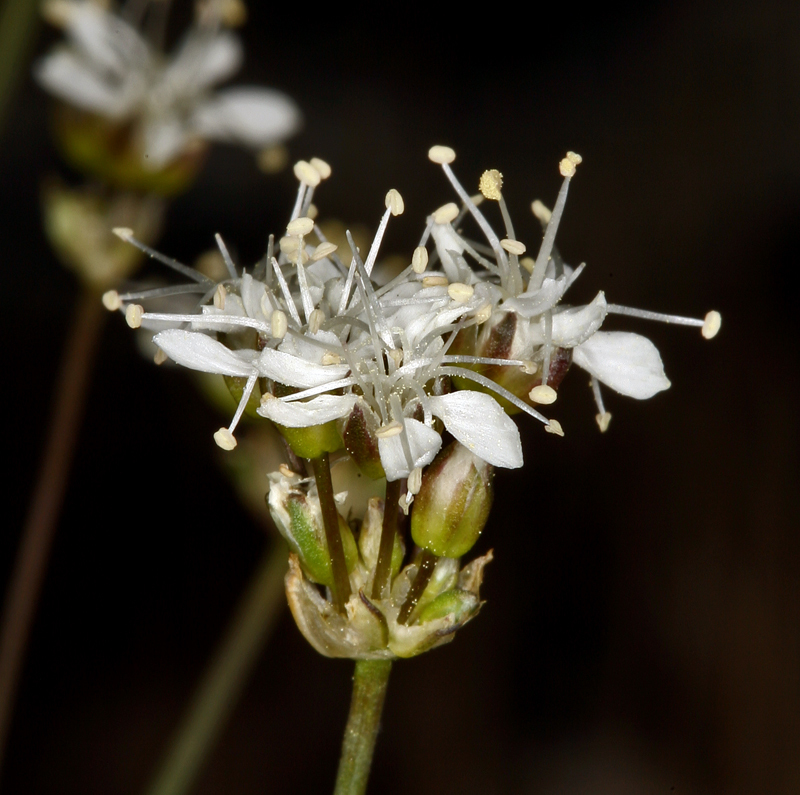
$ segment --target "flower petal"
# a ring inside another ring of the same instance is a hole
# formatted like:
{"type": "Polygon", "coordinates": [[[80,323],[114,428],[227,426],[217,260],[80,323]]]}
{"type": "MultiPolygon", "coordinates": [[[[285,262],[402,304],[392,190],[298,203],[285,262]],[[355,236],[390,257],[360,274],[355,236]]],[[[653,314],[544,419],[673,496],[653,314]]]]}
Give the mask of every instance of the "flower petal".
{"type": "Polygon", "coordinates": [[[221,343],[205,334],[175,329],[162,331],[153,338],[154,343],[172,359],[179,364],[198,371],[233,376],[248,377],[254,373],[254,363],[249,355],[256,352],[242,350],[235,353],[231,351],[221,343]]]}
{"type": "Polygon", "coordinates": [[[654,344],[646,338],[636,334],[627,332],[598,332],[573,350],[573,361],[600,381],[622,394],[639,399],[649,398],[660,391],[669,388],[670,383],[665,375],[660,355],[654,344]]]}
{"type": "Polygon", "coordinates": [[[258,414],[286,427],[297,428],[317,426],[351,413],[357,399],[355,395],[338,396],[334,395],[322,395],[306,401],[285,402],[277,398],[265,400],[257,410],[258,414]]]}
{"type": "Polygon", "coordinates": [[[431,462],[440,448],[442,443],[441,436],[434,430],[423,423],[410,418],[404,418],[406,436],[410,448],[413,466],[409,466],[403,443],[402,434],[378,438],[379,451],[382,465],[388,481],[393,481],[409,476],[412,469],[425,466],[431,462]]]}
{"type": "Polygon", "coordinates": [[[607,303],[604,295],[601,291],[591,303],[585,306],[570,308],[554,313],[552,317],[553,326],[552,335],[552,343],[558,347],[571,348],[584,342],[600,328],[607,314],[607,303]]]}
{"type": "Polygon", "coordinates": [[[261,353],[258,359],[258,369],[261,375],[265,376],[285,385],[303,388],[309,388],[323,385],[342,378],[350,371],[347,364],[333,365],[323,365],[273,349],[266,348],[261,353]]]}
{"type": "Polygon", "coordinates": [[[239,70],[243,59],[243,48],[238,37],[227,31],[220,32],[209,39],[207,30],[201,30],[188,35],[165,71],[164,80],[174,85],[177,91],[183,94],[201,91],[232,76],[239,70]]]}
{"type": "Polygon", "coordinates": [[[294,102],[287,96],[277,91],[252,87],[230,89],[220,92],[195,110],[192,120],[192,127],[201,135],[223,141],[236,141],[255,147],[262,147],[284,139],[296,131],[300,122],[300,113],[294,102]]]}
{"type": "Polygon", "coordinates": [[[523,463],[522,449],[518,428],[514,422],[490,395],[475,391],[466,390],[429,398],[432,412],[442,419],[448,431],[460,442],[477,456],[490,464],[507,468],[520,468],[523,463]]]}

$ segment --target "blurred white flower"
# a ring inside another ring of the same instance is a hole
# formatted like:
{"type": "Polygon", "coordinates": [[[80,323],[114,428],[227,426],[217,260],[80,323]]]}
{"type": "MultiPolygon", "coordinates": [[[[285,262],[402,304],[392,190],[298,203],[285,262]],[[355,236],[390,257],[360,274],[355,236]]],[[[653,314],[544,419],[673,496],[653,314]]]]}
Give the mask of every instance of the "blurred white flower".
{"type": "Polygon", "coordinates": [[[298,129],[300,112],[291,98],[278,91],[256,87],[237,87],[211,93],[213,86],[235,74],[243,60],[242,46],[237,36],[222,27],[220,13],[212,13],[215,4],[207,5],[170,59],[120,13],[114,13],[94,0],[52,0],[45,5],[45,17],[64,28],[69,42],[57,46],[34,66],[34,75],[41,85],[64,102],[117,123],[132,123],[145,167],[158,170],[180,155],[192,141],[209,139],[239,143],[258,149],[282,141],[298,129]]]}

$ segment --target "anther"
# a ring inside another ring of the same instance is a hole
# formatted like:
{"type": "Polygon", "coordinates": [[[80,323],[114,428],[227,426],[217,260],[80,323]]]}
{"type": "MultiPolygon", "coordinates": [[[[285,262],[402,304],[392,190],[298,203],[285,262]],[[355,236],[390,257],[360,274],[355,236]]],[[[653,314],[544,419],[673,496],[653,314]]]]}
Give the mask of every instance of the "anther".
{"type": "Polygon", "coordinates": [[[385,199],[385,207],[390,210],[392,216],[398,216],[404,212],[404,203],[401,194],[395,189],[390,189],[387,193],[385,199]]]}
{"type": "Polygon", "coordinates": [[[320,182],[322,178],[320,172],[311,164],[306,161],[301,160],[294,165],[293,170],[296,178],[301,182],[311,187],[316,187],[320,182]]]}
{"type": "Polygon", "coordinates": [[[502,195],[503,175],[496,169],[491,169],[483,172],[479,181],[479,188],[480,192],[485,198],[490,200],[499,201],[502,195]]]}
{"type": "Polygon", "coordinates": [[[323,311],[317,308],[312,311],[308,319],[308,332],[313,335],[320,331],[321,326],[325,319],[325,315],[323,311]]]}
{"type": "Polygon", "coordinates": [[[237,442],[233,435],[228,428],[222,427],[214,434],[214,439],[217,445],[222,449],[227,451],[231,451],[237,446],[237,442]]]}
{"type": "Polygon", "coordinates": [[[303,216],[291,220],[286,229],[288,235],[302,237],[310,233],[314,228],[314,221],[310,218],[303,216]]]}
{"type": "Polygon", "coordinates": [[[721,325],[721,314],[717,311],[709,311],[705,317],[701,332],[703,337],[706,339],[712,339],[719,332],[721,325]]]}
{"type": "Polygon", "coordinates": [[[110,311],[116,311],[121,308],[122,304],[119,294],[116,290],[109,290],[102,295],[102,302],[105,308],[110,311]]]}
{"type": "Polygon", "coordinates": [[[437,275],[435,276],[427,276],[423,277],[422,281],[423,287],[429,287],[448,286],[448,280],[445,276],[437,275]]]}
{"type": "Polygon", "coordinates": [[[137,304],[131,304],[127,306],[125,314],[127,324],[134,329],[141,327],[142,317],[144,311],[142,306],[137,304]]]}
{"type": "Polygon", "coordinates": [[[421,488],[422,482],[422,469],[419,467],[415,467],[410,473],[407,482],[407,490],[413,495],[418,494],[421,488]]]}
{"type": "Polygon", "coordinates": [[[331,176],[332,170],[330,165],[325,161],[317,157],[312,157],[309,164],[317,171],[321,179],[327,179],[331,176]]]}
{"type": "Polygon", "coordinates": [[[500,243],[504,250],[513,255],[520,256],[525,253],[526,249],[525,245],[519,241],[508,239],[502,239],[500,243]]]}
{"type": "Polygon", "coordinates": [[[427,249],[423,246],[418,246],[414,251],[412,255],[412,268],[415,273],[420,274],[426,270],[429,258],[427,249]]]}
{"type": "Polygon", "coordinates": [[[225,306],[226,297],[227,293],[225,288],[222,284],[218,284],[213,297],[213,304],[217,309],[224,310],[225,306]]]}
{"type": "Polygon", "coordinates": [[[544,405],[551,404],[557,400],[557,391],[550,386],[541,384],[532,388],[529,393],[529,398],[536,403],[544,405]]]}
{"type": "Polygon", "coordinates": [[[129,242],[132,237],[134,237],[134,232],[132,229],[124,227],[117,227],[112,229],[113,234],[114,234],[118,237],[124,241],[129,242]]]}
{"type": "Polygon", "coordinates": [[[375,433],[376,437],[386,439],[399,435],[403,429],[403,424],[395,420],[377,429],[375,433]]]}
{"type": "Polygon", "coordinates": [[[287,333],[288,327],[288,323],[286,315],[282,310],[275,310],[271,316],[271,333],[274,338],[283,339],[287,333]]]}
{"type": "Polygon", "coordinates": [[[395,349],[387,351],[387,355],[394,361],[396,367],[401,367],[403,360],[403,351],[400,349],[395,349]]]}
{"type": "Polygon", "coordinates": [[[168,357],[166,353],[160,348],[157,348],[153,358],[154,364],[160,365],[167,361],[168,357]]]}
{"type": "Polygon", "coordinates": [[[545,431],[562,437],[564,436],[564,432],[561,425],[558,421],[554,419],[550,419],[548,423],[544,427],[545,431]]]}
{"type": "Polygon", "coordinates": [[[450,147],[441,145],[437,145],[430,148],[428,156],[431,161],[438,164],[448,164],[453,162],[456,157],[455,151],[450,147]]]}
{"type": "Polygon", "coordinates": [[[606,432],[609,426],[612,416],[610,412],[604,412],[598,413],[595,417],[595,419],[601,432],[606,432]]]}
{"type": "Polygon", "coordinates": [[[529,274],[532,274],[535,264],[535,260],[531,257],[524,257],[519,260],[519,265],[525,269],[529,274]]]}
{"type": "Polygon", "coordinates": [[[531,360],[527,360],[524,364],[520,365],[520,369],[526,374],[531,375],[535,374],[539,368],[537,363],[531,360]]]}
{"type": "Polygon", "coordinates": [[[455,203],[450,202],[437,209],[433,214],[433,219],[436,224],[446,224],[451,222],[457,218],[459,214],[459,208],[455,203]]]}
{"type": "Polygon", "coordinates": [[[448,294],[450,298],[458,302],[465,302],[469,300],[474,293],[474,289],[472,286],[458,282],[454,282],[448,285],[448,294]]]}
{"type": "Polygon", "coordinates": [[[314,250],[311,256],[311,261],[317,261],[327,257],[336,251],[338,247],[336,244],[326,241],[317,246],[314,250]]]}
{"type": "Polygon", "coordinates": [[[537,199],[532,202],[531,208],[534,215],[540,222],[544,227],[549,223],[552,216],[552,212],[544,203],[537,199]]]}
{"type": "Polygon", "coordinates": [[[573,177],[576,172],[576,168],[582,161],[582,157],[574,152],[568,152],[565,158],[560,161],[559,170],[562,176],[569,178],[573,177]]]}
{"type": "Polygon", "coordinates": [[[343,360],[341,356],[331,351],[326,351],[323,355],[321,360],[321,364],[326,365],[334,365],[341,364],[343,360]]]}
{"type": "Polygon", "coordinates": [[[279,466],[279,471],[284,477],[289,478],[297,477],[297,473],[295,473],[286,463],[281,463],[279,466]]]}
{"type": "Polygon", "coordinates": [[[486,303],[477,310],[474,315],[474,318],[477,324],[482,324],[489,320],[492,314],[492,306],[490,303],[486,303]]]}

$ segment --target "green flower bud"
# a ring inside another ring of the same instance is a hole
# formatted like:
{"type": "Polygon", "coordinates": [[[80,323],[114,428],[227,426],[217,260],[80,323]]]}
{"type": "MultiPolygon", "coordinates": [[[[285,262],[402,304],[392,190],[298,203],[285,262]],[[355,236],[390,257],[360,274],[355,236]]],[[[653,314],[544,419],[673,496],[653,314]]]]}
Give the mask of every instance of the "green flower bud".
{"type": "MultiPolygon", "coordinates": [[[[296,478],[289,478],[280,473],[271,473],[269,477],[271,482],[268,501],[270,512],[279,530],[298,557],[307,577],[315,583],[331,586],[333,582],[332,568],[324,530],[321,508],[314,481],[300,481],[293,484],[296,478]]],[[[339,514],[339,529],[342,539],[348,571],[352,570],[358,561],[358,549],[351,530],[343,518],[339,514]]]]}
{"type": "Polygon", "coordinates": [[[343,442],[335,421],[331,421],[321,425],[302,428],[293,428],[275,424],[295,454],[302,458],[313,459],[321,457],[323,454],[338,451],[342,446],[343,442]]]}
{"type": "Polygon", "coordinates": [[[421,488],[415,499],[411,520],[411,533],[415,544],[441,557],[459,558],[471,549],[480,535],[488,518],[493,495],[492,483],[493,467],[480,459],[458,442],[453,442],[439,454],[424,472],[421,488]]]}
{"type": "Polygon", "coordinates": [[[473,615],[478,609],[480,605],[479,599],[471,592],[459,589],[455,589],[441,594],[425,606],[420,612],[418,622],[424,624],[449,616],[457,623],[461,623],[473,615]]]}

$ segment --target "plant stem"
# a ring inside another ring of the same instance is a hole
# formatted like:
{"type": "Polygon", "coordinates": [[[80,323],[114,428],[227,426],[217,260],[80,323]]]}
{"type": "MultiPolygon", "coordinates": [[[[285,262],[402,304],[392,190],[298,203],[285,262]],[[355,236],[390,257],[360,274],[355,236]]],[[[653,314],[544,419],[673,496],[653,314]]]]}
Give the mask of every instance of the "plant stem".
{"type": "Polygon", "coordinates": [[[351,705],[343,740],[339,767],[334,795],[363,795],[366,789],[392,662],[391,660],[357,660],[355,666],[351,705]]]}
{"type": "Polygon", "coordinates": [[[383,598],[388,587],[391,571],[391,564],[395,538],[398,532],[399,510],[399,499],[402,493],[402,479],[386,483],[386,494],[384,504],[384,512],[378,556],[373,579],[372,596],[375,600],[383,598]]]}
{"type": "Polygon", "coordinates": [[[407,624],[408,620],[430,581],[438,560],[437,556],[428,550],[423,549],[421,553],[418,570],[410,589],[398,615],[398,623],[403,624],[407,624]]]}
{"type": "Polygon", "coordinates": [[[264,554],[239,603],[227,631],[197,688],[183,720],[176,732],[156,774],[146,791],[147,795],[181,795],[188,792],[209,752],[223,728],[274,625],[282,607],[283,581],[287,563],[287,548],[281,541],[274,541],[264,554]]]}
{"type": "Polygon", "coordinates": [[[351,594],[350,583],[339,526],[339,516],[335,502],[330,470],[328,453],[323,453],[319,458],[311,459],[321,507],[328,551],[331,560],[332,574],[332,585],[331,589],[333,602],[338,611],[344,615],[345,605],[351,594]]]}
{"type": "Polygon", "coordinates": [[[0,633],[0,762],[1,766],[16,696],[17,686],[63,500],[85,403],[85,397],[105,314],[98,292],[85,288],[75,308],[71,329],[63,353],[53,393],[52,419],[37,477],[31,496],[29,511],[23,528],[6,595],[0,633]]]}

